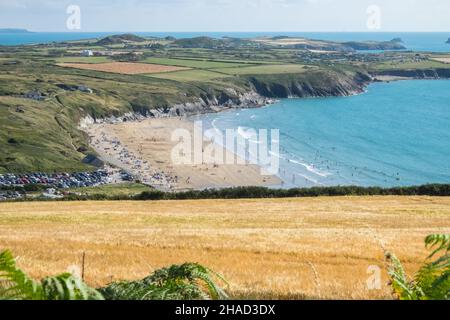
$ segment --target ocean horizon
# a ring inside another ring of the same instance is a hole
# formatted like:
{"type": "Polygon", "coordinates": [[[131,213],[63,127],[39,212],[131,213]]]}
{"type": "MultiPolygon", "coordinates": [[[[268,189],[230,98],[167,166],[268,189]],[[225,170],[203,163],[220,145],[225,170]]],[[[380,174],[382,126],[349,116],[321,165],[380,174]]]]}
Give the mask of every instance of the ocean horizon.
{"type": "MultiPolygon", "coordinates": [[[[207,36],[215,38],[229,37],[244,38],[248,38],[266,36],[277,36],[281,35],[293,37],[303,37],[311,39],[334,41],[389,41],[395,38],[401,38],[407,50],[430,52],[450,52],[450,44],[445,43],[450,37],[450,32],[274,32],[268,31],[266,32],[131,32],[137,35],[151,37],[164,37],[171,36],[177,38],[189,38],[201,36],[207,36]]],[[[126,33],[124,32],[31,32],[29,33],[0,33],[0,45],[8,46],[38,44],[100,38],[115,34],[126,33]]]]}

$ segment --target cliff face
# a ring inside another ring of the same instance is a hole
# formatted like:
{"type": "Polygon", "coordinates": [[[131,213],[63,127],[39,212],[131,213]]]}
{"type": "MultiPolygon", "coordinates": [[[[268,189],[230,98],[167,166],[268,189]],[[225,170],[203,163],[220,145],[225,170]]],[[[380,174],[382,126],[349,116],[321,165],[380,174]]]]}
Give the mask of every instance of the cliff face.
{"type": "Polygon", "coordinates": [[[272,75],[241,78],[238,83],[230,83],[230,87],[226,86],[219,89],[206,88],[192,101],[171,105],[145,107],[133,105],[133,111],[145,117],[158,117],[179,116],[215,112],[238,107],[260,107],[272,103],[275,98],[342,96],[347,96],[363,92],[366,86],[371,82],[372,78],[367,73],[342,72],[328,71],[315,71],[298,74],[272,75]]]}
{"type": "Polygon", "coordinates": [[[392,76],[409,78],[416,79],[450,79],[450,69],[437,68],[439,69],[433,69],[411,70],[387,70],[374,73],[375,76],[379,75],[386,76],[392,76]]]}
{"type": "Polygon", "coordinates": [[[348,96],[363,92],[365,88],[373,79],[367,74],[360,72],[345,72],[314,70],[299,74],[267,75],[252,76],[241,78],[235,82],[226,83],[219,88],[206,86],[189,101],[178,103],[172,105],[165,103],[161,105],[145,105],[131,101],[132,112],[123,115],[124,119],[132,119],[138,117],[171,117],[216,112],[239,107],[245,108],[260,107],[274,102],[276,98],[343,96],[348,96]]]}
{"type": "Polygon", "coordinates": [[[287,75],[280,76],[275,79],[268,77],[254,77],[249,79],[256,92],[266,97],[278,98],[300,97],[298,98],[309,97],[340,96],[347,96],[363,92],[365,88],[370,82],[371,78],[368,74],[362,73],[340,73],[332,71],[319,71],[311,73],[303,74],[293,76],[287,75]]]}

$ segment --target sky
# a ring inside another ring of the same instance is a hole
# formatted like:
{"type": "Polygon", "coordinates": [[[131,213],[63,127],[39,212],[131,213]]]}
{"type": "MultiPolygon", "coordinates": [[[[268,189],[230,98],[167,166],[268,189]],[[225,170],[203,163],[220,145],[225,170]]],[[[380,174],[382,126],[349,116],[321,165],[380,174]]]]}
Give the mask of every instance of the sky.
{"type": "Polygon", "coordinates": [[[208,32],[221,31],[236,32],[281,31],[334,31],[338,32],[365,31],[450,31],[450,0],[0,0],[0,28],[24,28],[32,31],[79,32],[111,32],[115,31],[136,32],[185,31],[208,32]],[[66,12],[70,5],[78,6],[80,14],[75,11],[66,12]]]}

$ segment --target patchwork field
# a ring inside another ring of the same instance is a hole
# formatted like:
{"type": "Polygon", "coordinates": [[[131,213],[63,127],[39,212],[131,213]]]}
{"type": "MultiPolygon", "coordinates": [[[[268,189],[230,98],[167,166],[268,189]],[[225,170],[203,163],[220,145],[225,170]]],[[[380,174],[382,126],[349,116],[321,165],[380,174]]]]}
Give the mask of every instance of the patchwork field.
{"type": "Polygon", "coordinates": [[[229,291],[236,298],[340,298],[349,299],[390,298],[386,274],[382,271],[382,289],[368,290],[366,282],[370,275],[367,270],[371,266],[378,266],[385,271],[384,251],[393,251],[404,262],[408,272],[415,271],[427,255],[422,240],[430,233],[450,233],[450,199],[429,197],[341,197],[339,198],[177,201],[149,202],[86,202],[0,203],[0,250],[10,248],[18,257],[19,265],[36,278],[79,267],[82,253],[86,252],[85,274],[87,282],[96,286],[106,284],[112,280],[142,278],[157,268],[175,263],[199,262],[223,274],[230,284],[229,291]]]}
{"type": "Polygon", "coordinates": [[[164,79],[178,81],[182,82],[199,81],[210,81],[221,78],[230,76],[229,75],[222,73],[207,70],[193,69],[195,70],[190,70],[173,72],[153,74],[149,75],[153,78],[164,79]]]}
{"type": "Polygon", "coordinates": [[[58,64],[59,66],[79,69],[99,71],[112,73],[127,74],[131,75],[134,74],[143,74],[158,73],[169,72],[173,71],[186,70],[187,68],[171,66],[143,63],[114,62],[108,63],[62,63],[58,64]]]}
{"type": "Polygon", "coordinates": [[[238,63],[234,62],[225,62],[206,60],[182,59],[165,58],[151,57],[153,58],[148,58],[144,60],[144,62],[163,65],[178,66],[192,68],[205,69],[220,68],[237,67],[249,64],[238,63]]]}
{"type": "Polygon", "coordinates": [[[57,58],[54,60],[58,63],[86,63],[91,64],[104,63],[111,62],[111,60],[106,57],[100,56],[98,57],[67,57],[57,58]]]}
{"type": "Polygon", "coordinates": [[[214,69],[213,71],[221,72],[232,75],[242,75],[265,74],[280,74],[299,73],[303,72],[307,70],[304,65],[292,64],[288,64],[284,65],[275,65],[253,66],[237,68],[230,68],[214,69]]]}

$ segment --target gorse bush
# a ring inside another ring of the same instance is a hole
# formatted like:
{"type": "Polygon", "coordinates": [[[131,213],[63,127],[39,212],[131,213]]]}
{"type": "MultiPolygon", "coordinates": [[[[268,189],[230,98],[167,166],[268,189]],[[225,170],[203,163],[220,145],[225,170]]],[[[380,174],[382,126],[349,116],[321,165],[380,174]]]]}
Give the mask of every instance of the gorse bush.
{"type": "Polygon", "coordinates": [[[433,251],[427,259],[427,260],[417,273],[411,278],[407,275],[399,259],[394,254],[387,254],[390,264],[388,272],[391,279],[391,284],[395,297],[401,300],[450,300],[450,235],[430,235],[425,240],[425,244],[427,248],[433,249],[433,251]]]}
{"type": "Polygon", "coordinates": [[[227,299],[228,297],[224,290],[217,285],[213,278],[226,282],[221,276],[198,264],[190,264],[176,265],[156,271],[150,276],[140,281],[129,281],[115,282],[104,288],[98,289],[91,288],[80,279],[68,273],[53,277],[44,278],[39,282],[32,279],[16,266],[16,261],[10,251],[5,251],[0,254],[0,300],[131,300],[188,300],[227,299]]]}

